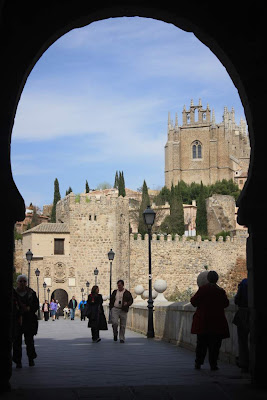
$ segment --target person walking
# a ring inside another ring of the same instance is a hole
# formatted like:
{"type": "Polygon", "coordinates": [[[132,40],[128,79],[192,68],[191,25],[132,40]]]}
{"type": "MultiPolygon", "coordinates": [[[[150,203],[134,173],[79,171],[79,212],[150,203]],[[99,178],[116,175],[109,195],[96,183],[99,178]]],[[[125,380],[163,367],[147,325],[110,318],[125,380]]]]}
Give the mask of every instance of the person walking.
{"type": "Polygon", "coordinates": [[[57,306],[56,313],[56,319],[59,319],[60,308],[61,306],[59,302],[58,301],[57,299],[56,301],[57,306]]]}
{"type": "Polygon", "coordinates": [[[34,290],[27,286],[27,275],[19,275],[17,278],[17,287],[15,291],[16,298],[15,299],[16,306],[14,311],[16,314],[14,331],[13,332],[13,354],[12,358],[15,363],[17,368],[22,368],[22,337],[24,334],[24,337],[29,364],[29,366],[35,366],[34,360],[37,356],[34,344],[34,337],[37,333],[38,329],[38,321],[36,313],[39,307],[39,301],[34,290]]]}
{"type": "Polygon", "coordinates": [[[114,341],[118,341],[118,327],[120,324],[119,335],[120,343],[125,343],[125,332],[127,319],[127,315],[129,308],[133,302],[133,298],[131,294],[128,290],[124,288],[124,280],[118,280],[117,285],[118,289],[113,291],[110,300],[111,319],[114,337],[114,341]]]}
{"type": "Polygon", "coordinates": [[[56,303],[54,298],[53,297],[50,303],[50,314],[52,318],[52,321],[55,321],[57,308],[57,303],[56,303]]]}
{"type": "Polygon", "coordinates": [[[197,334],[197,343],[196,350],[195,369],[200,369],[204,361],[208,349],[209,352],[209,359],[210,369],[214,371],[219,369],[217,365],[217,362],[222,341],[222,339],[230,337],[229,329],[224,310],[230,304],[225,291],[217,285],[218,275],[216,271],[209,271],[207,277],[208,283],[200,287],[190,301],[193,306],[198,308],[194,314],[191,330],[191,334],[197,334]]]}
{"type": "Polygon", "coordinates": [[[86,304],[87,304],[86,300],[83,300],[79,303],[78,308],[80,311],[80,315],[81,321],[84,320],[85,320],[86,316],[86,304]]]}
{"type": "Polygon", "coordinates": [[[99,294],[99,287],[96,285],[92,287],[91,293],[88,297],[86,311],[86,316],[89,318],[88,325],[91,329],[92,338],[93,342],[100,342],[101,340],[99,336],[99,330],[108,330],[107,324],[104,312],[103,305],[103,299],[101,294],[99,294]]]}
{"type": "Polygon", "coordinates": [[[45,299],[45,303],[43,303],[42,309],[44,316],[44,320],[47,321],[49,320],[49,316],[50,306],[47,299],[46,301],[45,299]]]}
{"type": "Polygon", "coordinates": [[[77,299],[76,301],[75,296],[72,296],[72,298],[69,302],[68,307],[70,311],[71,320],[74,320],[75,316],[75,311],[77,307],[77,299]]]}
{"type": "Polygon", "coordinates": [[[250,325],[249,320],[250,318],[248,304],[248,286],[247,277],[239,283],[237,293],[234,299],[235,303],[238,307],[238,311],[236,312],[233,320],[233,324],[237,325],[238,345],[238,365],[241,369],[241,372],[249,372],[249,341],[250,325]]]}

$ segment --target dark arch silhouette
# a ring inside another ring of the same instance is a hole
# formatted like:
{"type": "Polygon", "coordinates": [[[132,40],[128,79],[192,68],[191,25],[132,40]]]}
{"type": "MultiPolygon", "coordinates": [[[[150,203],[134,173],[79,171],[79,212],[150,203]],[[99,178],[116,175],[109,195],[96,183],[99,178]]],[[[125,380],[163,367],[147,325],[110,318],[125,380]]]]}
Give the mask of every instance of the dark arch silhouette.
{"type": "Polygon", "coordinates": [[[249,226],[248,253],[249,302],[251,311],[251,354],[252,382],[265,383],[267,350],[265,344],[265,323],[267,314],[262,295],[265,291],[265,284],[267,276],[267,269],[262,267],[267,255],[265,242],[266,212],[260,208],[259,203],[264,185],[265,158],[263,152],[266,147],[267,136],[265,130],[266,119],[263,111],[266,98],[266,75],[265,54],[266,38],[263,6],[253,4],[248,10],[241,1],[232,2],[231,7],[214,8],[214,2],[209,0],[204,3],[198,2],[172,2],[167,0],[163,3],[157,4],[151,0],[123,2],[116,0],[111,3],[105,0],[97,3],[67,0],[63,3],[59,0],[51,2],[23,2],[19,0],[10,1],[0,0],[0,32],[1,50],[0,99],[0,183],[2,191],[1,201],[2,209],[9,210],[3,214],[2,224],[4,236],[1,242],[3,288],[2,295],[6,302],[2,318],[3,326],[0,337],[3,348],[2,357],[2,372],[0,380],[1,388],[7,388],[11,373],[11,340],[10,333],[12,302],[13,236],[14,222],[24,219],[25,204],[13,180],[10,159],[11,134],[18,102],[27,78],[35,64],[48,47],[64,34],[72,29],[84,26],[94,21],[113,17],[132,16],[149,17],[173,24],[179,28],[191,32],[214,53],[224,66],[238,91],[245,113],[249,128],[251,148],[251,160],[248,179],[238,202],[239,208],[239,223],[249,226]]]}

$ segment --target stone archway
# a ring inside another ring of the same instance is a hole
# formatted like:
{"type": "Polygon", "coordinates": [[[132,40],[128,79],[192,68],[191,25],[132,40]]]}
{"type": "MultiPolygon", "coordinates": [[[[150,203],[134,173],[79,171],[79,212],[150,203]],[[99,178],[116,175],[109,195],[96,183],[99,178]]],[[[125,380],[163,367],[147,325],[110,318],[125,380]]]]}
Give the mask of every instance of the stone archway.
{"type": "Polygon", "coordinates": [[[60,305],[59,314],[61,316],[63,316],[63,311],[64,307],[68,305],[68,294],[65,290],[60,288],[53,291],[51,295],[51,299],[53,298],[58,301],[60,305]]]}

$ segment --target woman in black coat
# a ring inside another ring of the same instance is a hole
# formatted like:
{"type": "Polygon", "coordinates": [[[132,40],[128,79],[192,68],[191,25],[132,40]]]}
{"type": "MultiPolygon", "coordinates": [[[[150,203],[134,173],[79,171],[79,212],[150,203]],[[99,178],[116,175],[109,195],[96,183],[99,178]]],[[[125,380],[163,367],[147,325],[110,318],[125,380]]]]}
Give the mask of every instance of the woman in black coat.
{"type": "Polygon", "coordinates": [[[92,337],[93,342],[98,342],[101,340],[99,336],[99,330],[108,330],[106,319],[104,314],[103,303],[103,299],[101,294],[99,294],[99,286],[93,286],[91,293],[88,297],[86,314],[89,320],[88,325],[91,329],[92,337]]]}

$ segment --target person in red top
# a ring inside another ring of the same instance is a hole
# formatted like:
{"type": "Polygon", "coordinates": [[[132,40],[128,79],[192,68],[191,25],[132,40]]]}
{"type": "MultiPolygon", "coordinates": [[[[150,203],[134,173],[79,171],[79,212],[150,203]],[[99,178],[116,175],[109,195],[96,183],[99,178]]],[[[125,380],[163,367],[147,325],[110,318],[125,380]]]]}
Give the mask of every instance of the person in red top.
{"type": "Polygon", "coordinates": [[[204,362],[207,351],[209,351],[209,362],[211,370],[218,370],[217,362],[222,341],[222,339],[230,337],[229,329],[224,310],[230,304],[225,291],[217,285],[218,275],[215,271],[209,271],[207,277],[208,283],[200,287],[190,301],[193,306],[198,308],[194,314],[191,330],[191,334],[197,334],[196,358],[195,363],[195,368],[199,370],[204,362]]]}

